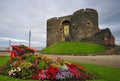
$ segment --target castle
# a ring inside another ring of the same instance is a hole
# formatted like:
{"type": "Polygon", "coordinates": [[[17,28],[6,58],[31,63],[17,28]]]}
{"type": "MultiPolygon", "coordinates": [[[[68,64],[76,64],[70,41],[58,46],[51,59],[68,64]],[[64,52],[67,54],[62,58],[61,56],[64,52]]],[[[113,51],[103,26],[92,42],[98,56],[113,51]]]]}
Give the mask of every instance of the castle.
{"type": "Polygon", "coordinates": [[[108,45],[115,45],[115,39],[111,32],[109,28],[103,29],[99,29],[98,24],[98,12],[94,9],[86,8],[88,9],[81,9],[75,12],[71,15],[60,17],[56,18],[58,17],[51,18],[47,20],[47,46],[49,46],[55,43],[62,42],[66,42],[73,41],[80,42],[78,41],[93,43],[108,45]]]}

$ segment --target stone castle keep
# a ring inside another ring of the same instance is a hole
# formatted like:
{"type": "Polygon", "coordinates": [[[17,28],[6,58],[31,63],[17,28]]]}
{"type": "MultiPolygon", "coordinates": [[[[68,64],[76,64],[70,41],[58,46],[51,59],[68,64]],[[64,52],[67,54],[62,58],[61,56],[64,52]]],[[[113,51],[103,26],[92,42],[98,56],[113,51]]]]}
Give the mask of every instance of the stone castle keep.
{"type": "Polygon", "coordinates": [[[62,42],[76,41],[76,42],[78,41],[94,43],[109,45],[113,45],[115,44],[115,40],[113,35],[112,35],[110,30],[109,28],[103,29],[99,29],[98,22],[98,12],[96,10],[92,9],[81,9],[75,12],[71,15],[60,17],[56,18],[58,17],[51,18],[47,20],[47,46],[49,46],[55,43],[62,42]]]}

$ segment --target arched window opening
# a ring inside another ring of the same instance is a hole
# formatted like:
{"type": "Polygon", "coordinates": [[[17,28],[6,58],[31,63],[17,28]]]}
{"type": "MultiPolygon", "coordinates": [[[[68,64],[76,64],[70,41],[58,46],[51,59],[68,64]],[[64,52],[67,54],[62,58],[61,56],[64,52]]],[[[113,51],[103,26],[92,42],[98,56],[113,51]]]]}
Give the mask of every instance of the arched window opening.
{"type": "Polygon", "coordinates": [[[70,22],[69,21],[65,21],[62,23],[64,31],[64,35],[69,35],[70,33],[70,22]]]}

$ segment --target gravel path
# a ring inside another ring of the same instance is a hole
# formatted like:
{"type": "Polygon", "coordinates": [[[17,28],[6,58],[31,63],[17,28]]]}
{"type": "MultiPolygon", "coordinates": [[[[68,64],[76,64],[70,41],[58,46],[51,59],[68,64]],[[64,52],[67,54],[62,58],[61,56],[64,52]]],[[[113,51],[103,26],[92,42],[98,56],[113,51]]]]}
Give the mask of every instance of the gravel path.
{"type": "MultiPolygon", "coordinates": [[[[120,55],[104,55],[90,56],[76,56],[62,55],[50,55],[42,54],[48,56],[51,58],[55,58],[60,57],[64,59],[65,60],[72,61],[73,62],[77,62],[89,64],[93,64],[105,66],[118,67],[120,68],[120,55]]],[[[9,56],[10,55],[9,52],[0,52],[0,56],[9,56]]]]}

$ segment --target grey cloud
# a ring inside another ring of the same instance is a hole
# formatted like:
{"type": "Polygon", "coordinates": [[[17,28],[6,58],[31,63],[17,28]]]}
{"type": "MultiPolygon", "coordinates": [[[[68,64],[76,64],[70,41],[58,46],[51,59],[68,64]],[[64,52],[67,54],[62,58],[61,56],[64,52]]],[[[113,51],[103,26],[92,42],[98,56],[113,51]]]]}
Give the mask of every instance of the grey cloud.
{"type": "MultiPolygon", "coordinates": [[[[119,25],[120,18],[119,13],[120,15],[119,6],[119,0],[113,1],[115,0],[98,0],[100,1],[92,0],[70,0],[48,0],[0,0],[0,37],[11,37],[19,39],[28,40],[28,33],[30,29],[32,32],[32,41],[37,41],[41,43],[37,44],[32,44],[32,46],[46,46],[46,21],[48,18],[55,17],[63,16],[71,14],[75,11],[80,9],[83,8],[92,8],[97,9],[99,13],[99,17],[100,27],[103,28],[109,27],[117,38],[119,37],[118,33],[115,32],[120,32],[119,28],[120,24],[119,25]]],[[[1,41],[0,43],[1,45],[1,41]]]]}

